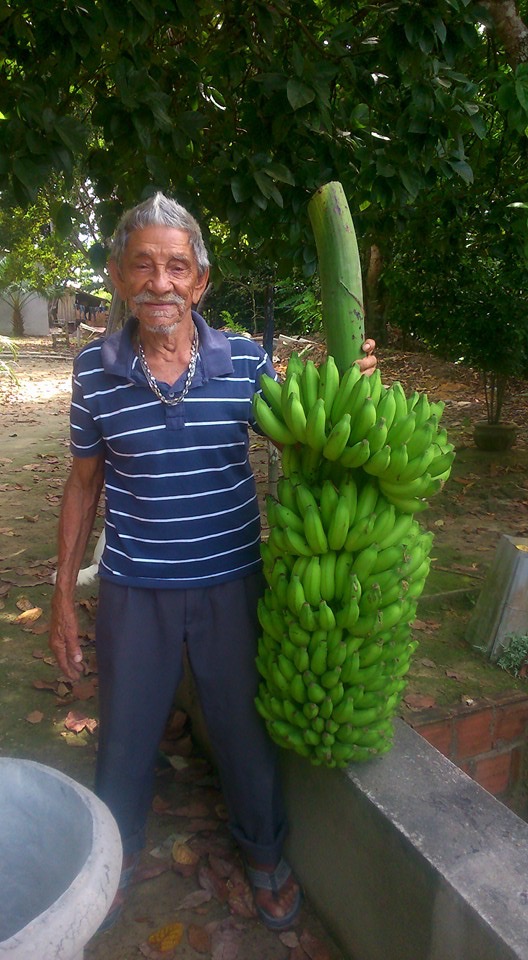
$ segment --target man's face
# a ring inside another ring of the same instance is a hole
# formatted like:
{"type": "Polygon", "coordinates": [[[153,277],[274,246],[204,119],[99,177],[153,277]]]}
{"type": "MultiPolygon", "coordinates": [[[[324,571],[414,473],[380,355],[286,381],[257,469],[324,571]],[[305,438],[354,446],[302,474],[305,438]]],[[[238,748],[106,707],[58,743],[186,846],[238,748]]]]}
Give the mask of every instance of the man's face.
{"type": "Polygon", "coordinates": [[[199,276],[194,254],[186,231],[162,226],[150,226],[135,231],[130,235],[121,263],[110,260],[109,271],[121,298],[128,301],[131,312],[137,317],[142,328],[151,332],[164,334],[173,333],[184,320],[190,320],[192,305],[197,303],[205,290],[209,273],[199,276]]]}

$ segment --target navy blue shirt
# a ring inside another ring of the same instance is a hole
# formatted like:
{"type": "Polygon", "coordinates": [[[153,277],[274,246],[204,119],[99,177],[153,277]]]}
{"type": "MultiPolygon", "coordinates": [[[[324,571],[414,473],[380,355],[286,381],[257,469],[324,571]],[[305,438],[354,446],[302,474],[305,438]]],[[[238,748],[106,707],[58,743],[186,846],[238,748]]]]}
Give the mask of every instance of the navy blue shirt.
{"type": "MultiPolygon", "coordinates": [[[[106,544],[99,570],[101,577],[126,585],[162,588],[186,588],[216,584],[248,575],[260,568],[260,518],[254,478],[249,461],[248,426],[254,426],[251,401],[263,372],[275,377],[271,362],[260,346],[248,338],[211,329],[199,314],[192,313],[200,338],[198,363],[189,393],[182,402],[173,407],[163,404],[150,390],[132,343],[136,320],[130,319],[122,331],[86,346],[75,359],[71,413],[71,450],[74,457],[105,456],[106,544]]],[[[165,395],[182,393],[186,372],[174,385],[158,384],[165,395]]]]}

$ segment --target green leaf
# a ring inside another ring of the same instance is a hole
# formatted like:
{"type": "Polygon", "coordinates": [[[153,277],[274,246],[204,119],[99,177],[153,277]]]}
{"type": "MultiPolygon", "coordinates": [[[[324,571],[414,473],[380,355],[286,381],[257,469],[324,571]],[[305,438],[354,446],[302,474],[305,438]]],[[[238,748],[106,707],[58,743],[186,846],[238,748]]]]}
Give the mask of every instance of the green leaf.
{"type": "Polygon", "coordinates": [[[107,252],[101,243],[96,243],[91,246],[88,252],[89,259],[93,269],[99,272],[103,271],[106,267],[107,259],[107,252]]]}
{"type": "Polygon", "coordinates": [[[252,182],[247,178],[237,175],[231,180],[230,186],[233,197],[238,204],[247,200],[251,197],[253,189],[252,182]]]}
{"type": "Polygon", "coordinates": [[[293,174],[284,164],[272,162],[265,167],[265,173],[271,178],[291,185],[295,185],[295,179],[293,174]]]}
{"type": "Polygon", "coordinates": [[[45,177],[47,169],[47,165],[38,165],[26,156],[13,158],[13,171],[18,180],[23,184],[26,189],[32,196],[36,195],[37,190],[43,181],[45,177]]]}
{"type": "Polygon", "coordinates": [[[287,95],[289,103],[294,111],[298,110],[310,103],[315,99],[315,94],[314,90],[301,81],[295,78],[289,78],[287,85],[287,95]]]}
{"type": "Polygon", "coordinates": [[[74,211],[72,207],[69,203],[62,203],[55,214],[55,227],[60,238],[64,239],[68,237],[72,231],[74,211]]]}
{"type": "Polygon", "coordinates": [[[152,3],[147,0],[131,0],[132,4],[138,12],[150,25],[154,25],[156,18],[154,9],[152,3]]]}
{"type": "Polygon", "coordinates": [[[448,162],[452,169],[468,184],[473,182],[473,171],[470,165],[466,161],[458,160],[454,161],[450,160],[448,162]]]}

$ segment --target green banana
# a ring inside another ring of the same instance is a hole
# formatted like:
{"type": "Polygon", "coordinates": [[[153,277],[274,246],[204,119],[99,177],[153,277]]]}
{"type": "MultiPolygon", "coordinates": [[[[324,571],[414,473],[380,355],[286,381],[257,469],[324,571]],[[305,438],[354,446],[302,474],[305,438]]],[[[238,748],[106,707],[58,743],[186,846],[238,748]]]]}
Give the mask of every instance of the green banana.
{"type": "Polygon", "coordinates": [[[370,475],[377,477],[381,477],[389,467],[392,453],[390,445],[388,443],[371,456],[367,462],[364,465],[363,469],[370,475]]]}
{"type": "Polygon", "coordinates": [[[318,606],[317,617],[320,629],[328,631],[334,629],[336,626],[336,619],[332,608],[323,598],[318,606]]]}
{"type": "Polygon", "coordinates": [[[288,528],[292,529],[299,533],[303,534],[304,530],[304,525],[302,520],[298,513],[294,511],[280,502],[275,501],[273,508],[273,518],[271,517],[268,508],[268,519],[271,525],[277,524],[283,529],[288,528]]]}
{"type": "Polygon", "coordinates": [[[335,594],[335,578],[336,556],[335,550],[331,549],[320,557],[320,597],[328,603],[333,601],[335,594]]]}
{"type": "Polygon", "coordinates": [[[375,454],[384,447],[387,441],[388,430],[386,422],[383,417],[378,417],[374,425],[371,427],[366,436],[369,444],[371,455],[375,454]]]}
{"type": "Polygon", "coordinates": [[[332,427],[322,451],[323,457],[328,460],[333,461],[339,460],[346,446],[351,430],[351,419],[350,414],[345,413],[336,424],[332,427]]]}
{"type": "Polygon", "coordinates": [[[388,430],[390,429],[394,420],[396,413],[396,400],[393,393],[390,388],[383,391],[377,405],[377,416],[384,419],[388,430]]]}
{"type": "Polygon", "coordinates": [[[278,380],[273,378],[266,374],[262,374],[260,378],[259,384],[263,397],[274,413],[280,419],[282,419],[281,394],[282,392],[282,386],[278,380]]]}
{"type": "MultiPolygon", "coordinates": [[[[283,552],[289,552],[295,555],[301,556],[312,557],[313,551],[303,536],[287,526],[282,532],[285,546],[283,552]]],[[[272,533],[276,533],[277,531],[273,529],[272,533]]]]}
{"type": "Polygon", "coordinates": [[[408,463],[409,457],[406,443],[391,448],[391,454],[389,464],[379,479],[398,482],[402,475],[402,473],[408,463]]]}
{"type": "Polygon", "coordinates": [[[353,469],[358,468],[368,461],[370,454],[370,449],[368,441],[365,437],[364,439],[350,446],[346,446],[342,453],[339,461],[342,466],[348,469],[353,469]]]}
{"type": "Polygon", "coordinates": [[[285,403],[284,416],[284,421],[297,441],[302,444],[306,443],[306,429],[307,421],[306,416],[302,402],[298,396],[294,393],[290,393],[285,403]]]}
{"type": "Polygon", "coordinates": [[[319,396],[324,400],[327,419],[330,420],[333,403],[339,387],[340,380],[339,371],[333,356],[329,355],[319,368],[319,396]]]}
{"type": "Polygon", "coordinates": [[[289,581],[287,589],[287,603],[290,610],[294,616],[298,616],[301,608],[306,601],[304,590],[300,577],[296,576],[292,576],[289,581]]]}
{"type": "Polygon", "coordinates": [[[373,513],[376,506],[379,494],[379,489],[377,483],[368,480],[361,489],[358,496],[355,520],[356,522],[373,513]]]}
{"type": "Polygon", "coordinates": [[[279,502],[284,506],[296,513],[299,514],[296,495],[295,486],[291,480],[285,476],[280,476],[277,482],[277,494],[279,502]]]}
{"type": "Polygon", "coordinates": [[[349,446],[368,438],[368,433],[375,424],[378,416],[375,404],[370,396],[367,396],[359,409],[354,415],[351,415],[351,427],[349,437],[349,446]]]}
{"type": "MultiPolygon", "coordinates": [[[[321,554],[326,553],[328,549],[328,542],[318,507],[308,506],[304,514],[304,532],[307,543],[312,553],[321,554]]],[[[290,534],[289,529],[284,534],[290,534]]]]}
{"type": "Polygon", "coordinates": [[[327,441],[327,432],[326,434],[327,423],[326,410],[323,398],[318,398],[315,403],[306,413],[306,424],[305,431],[306,443],[315,451],[322,451],[327,441]]]}
{"type": "Polygon", "coordinates": [[[414,410],[412,410],[400,419],[394,421],[391,427],[388,431],[387,438],[387,443],[392,447],[397,447],[403,444],[408,444],[410,441],[415,429],[416,417],[414,410]]]}
{"type": "Polygon", "coordinates": [[[352,364],[344,373],[340,380],[339,387],[335,396],[331,411],[331,422],[335,424],[339,421],[342,416],[349,411],[349,407],[354,386],[361,377],[361,373],[357,364],[352,364]]]}
{"type": "Polygon", "coordinates": [[[313,607],[317,606],[321,598],[321,572],[320,559],[318,555],[312,555],[308,563],[303,579],[303,585],[306,599],[313,607]]]}
{"type": "Polygon", "coordinates": [[[347,497],[339,492],[338,498],[334,512],[327,530],[327,537],[330,550],[335,551],[340,551],[344,545],[348,534],[350,523],[350,515],[349,502],[347,497]]]}
{"type": "Polygon", "coordinates": [[[316,365],[313,360],[309,359],[304,364],[300,379],[300,389],[301,397],[306,416],[308,416],[309,411],[314,407],[318,399],[319,381],[319,372],[316,365]]]}
{"type": "Polygon", "coordinates": [[[317,501],[312,491],[305,483],[299,482],[295,487],[295,492],[299,515],[303,517],[308,506],[318,507],[317,501]]]}
{"type": "Polygon", "coordinates": [[[437,427],[436,418],[432,417],[416,428],[413,434],[408,441],[408,449],[409,459],[413,459],[428,448],[433,442],[437,427]]]}
{"type": "Polygon", "coordinates": [[[274,413],[263,398],[258,394],[254,394],[253,399],[253,408],[256,421],[266,436],[271,440],[281,445],[295,444],[296,439],[284,422],[274,413]]]}
{"type": "Polygon", "coordinates": [[[328,532],[339,500],[339,493],[333,482],[329,479],[325,479],[321,487],[319,502],[319,506],[321,518],[325,532],[328,532]]]}
{"type": "Polygon", "coordinates": [[[363,549],[354,559],[353,566],[353,570],[362,584],[372,572],[378,555],[378,546],[373,544],[363,549]]]}

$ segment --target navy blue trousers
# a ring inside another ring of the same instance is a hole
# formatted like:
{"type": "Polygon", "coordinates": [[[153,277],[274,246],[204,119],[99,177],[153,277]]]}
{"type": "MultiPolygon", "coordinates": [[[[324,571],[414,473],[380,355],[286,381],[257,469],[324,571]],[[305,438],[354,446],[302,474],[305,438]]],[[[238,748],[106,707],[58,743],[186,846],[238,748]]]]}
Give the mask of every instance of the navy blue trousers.
{"type": "Polygon", "coordinates": [[[146,822],[152,800],[154,772],[159,746],[183,671],[183,654],[185,645],[218,770],[232,833],[243,851],[254,856],[259,863],[275,863],[280,856],[286,825],[276,750],[254,705],[259,679],[254,660],[258,633],[257,601],[264,585],[260,573],[213,587],[184,590],[154,590],[126,587],[101,579],[96,629],[96,643],[99,678],[100,725],[95,788],[98,796],[110,807],[120,829],[125,855],[144,847],[146,822]]]}

